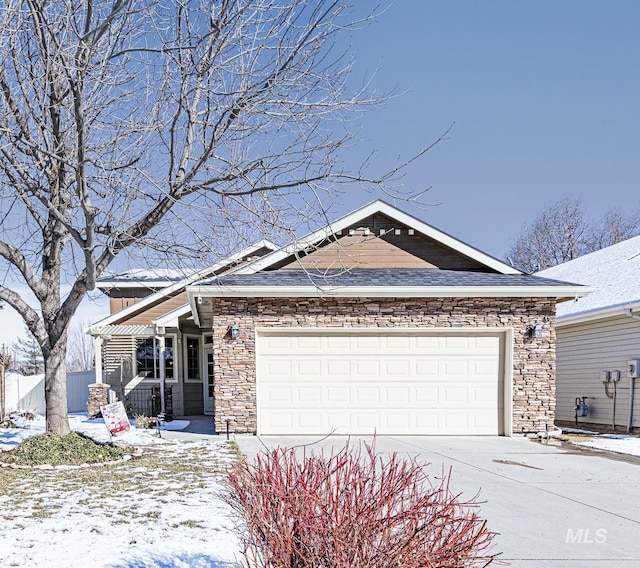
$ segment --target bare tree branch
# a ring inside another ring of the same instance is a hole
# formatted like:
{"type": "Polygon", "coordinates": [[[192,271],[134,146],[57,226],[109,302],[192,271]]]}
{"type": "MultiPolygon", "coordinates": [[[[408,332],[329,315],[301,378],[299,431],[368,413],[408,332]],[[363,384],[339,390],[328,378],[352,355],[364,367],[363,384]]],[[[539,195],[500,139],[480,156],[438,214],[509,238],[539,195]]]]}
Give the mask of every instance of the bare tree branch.
{"type": "Polygon", "coordinates": [[[640,234],[640,212],[635,212],[626,216],[615,210],[605,213],[600,220],[587,218],[582,198],[565,198],[544,208],[531,224],[526,224],[510,249],[507,256],[512,264],[522,270],[532,273],[563,263],[640,234]]]}
{"type": "Polygon", "coordinates": [[[66,429],[64,365],[68,325],[83,298],[114,259],[140,249],[152,258],[164,253],[177,262],[191,263],[228,246],[227,239],[248,234],[254,228],[294,231],[295,224],[324,216],[336,193],[357,184],[384,191],[413,160],[400,160],[398,168],[376,175],[370,173],[371,162],[348,169],[340,162],[341,150],[356,139],[357,123],[366,109],[385,103],[387,96],[376,93],[371,84],[359,89],[349,81],[354,63],[342,38],[370,22],[373,12],[360,15],[342,0],[215,0],[56,0],[6,0],[0,8],[0,58],[0,261],[0,281],[23,281],[34,293],[40,306],[35,311],[7,287],[0,287],[0,297],[19,311],[41,346],[46,361],[47,427],[62,434],[66,429]]]}

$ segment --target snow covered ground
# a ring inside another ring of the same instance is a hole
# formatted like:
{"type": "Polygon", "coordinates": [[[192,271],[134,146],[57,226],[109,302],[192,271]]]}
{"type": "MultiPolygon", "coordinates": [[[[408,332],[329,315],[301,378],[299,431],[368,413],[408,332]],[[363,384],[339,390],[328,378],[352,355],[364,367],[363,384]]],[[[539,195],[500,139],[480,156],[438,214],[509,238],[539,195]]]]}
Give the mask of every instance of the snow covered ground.
{"type": "MultiPolygon", "coordinates": [[[[111,466],[55,470],[12,470],[0,467],[0,510],[3,514],[0,532],[0,556],[4,566],[38,567],[51,566],[109,568],[236,568],[240,566],[240,546],[234,532],[229,510],[217,494],[222,490],[221,475],[235,457],[233,448],[224,440],[206,441],[175,441],[158,438],[153,430],[140,430],[133,428],[114,438],[115,443],[143,447],[144,453],[141,459],[111,466]]],[[[586,447],[640,456],[640,438],[617,435],[613,437],[577,431],[591,438],[578,443],[586,447]]],[[[34,421],[23,421],[19,429],[0,429],[0,448],[15,447],[28,436],[42,433],[45,428],[44,419],[38,415],[34,421]]],[[[85,415],[70,415],[71,427],[101,441],[110,440],[103,420],[88,420],[85,415]]],[[[162,427],[181,430],[187,423],[176,420],[162,427]]]]}
{"type": "Polygon", "coordinates": [[[640,456],[640,438],[636,436],[632,436],[624,434],[599,434],[596,432],[585,430],[570,428],[563,428],[563,432],[569,434],[576,434],[589,437],[588,439],[572,442],[576,445],[592,449],[636,456],[640,456]]]}
{"type": "MultiPolygon", "coordinates": [[[[239,566],[239,544],[233,532],[229,509],[218,496],[221,475],[234,458],[233,448],[225,441],[171,441],[155,437],[154,431],[133,429],[114,438],[117,444],[144,446],[144,454],[140,460],[109,466],[55,470],[26,470],[0,469],[0,509],[2,513],[2,527],[0,531],[0,556],[4,566],[38,567],[45,566],[124,568],[185,568],[189,567],[230,568],[239,566]]],[[[44,419],[37,416],[35,421],[25,423],[26,428],[0,430],[0,447],[13,448],[28,436],[44,432],[44,419]]],[[[99,440],[109,440],[109,435],[103,420],[88,420],[86,416],[75,415],[70,418],[72,429],[84,432],[99,440]]],[[[174,420],[172,428],[184,428],[185,424],[174,420]]]]}

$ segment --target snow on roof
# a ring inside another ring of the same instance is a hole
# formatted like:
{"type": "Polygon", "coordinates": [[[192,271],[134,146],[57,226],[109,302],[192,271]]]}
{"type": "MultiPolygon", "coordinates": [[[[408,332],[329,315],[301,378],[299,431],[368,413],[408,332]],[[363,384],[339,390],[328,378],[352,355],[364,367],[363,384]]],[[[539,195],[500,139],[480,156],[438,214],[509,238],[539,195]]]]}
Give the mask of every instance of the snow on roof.
{"type": "Polygon", "coordinates": [[[110,286],[114,283],[141,282],[139,283],[158,282],[167,284],[184,279],[189,274],[196,271],[196,269],[189,271],[165,268],[137,268],[115,274],[107,274],[101,277],[98,281],[98,287],[110,286]]]}
{"type": "Polygon", "coordinates": [[[592,294],[579,300],[560,303],[557,307],[558,320],[582,314],[586,315],[617,306],[621,307],[640,302],[640,235],[562,264],[537,272],[536,276],[567,281],[597,287],[592,294]]]}

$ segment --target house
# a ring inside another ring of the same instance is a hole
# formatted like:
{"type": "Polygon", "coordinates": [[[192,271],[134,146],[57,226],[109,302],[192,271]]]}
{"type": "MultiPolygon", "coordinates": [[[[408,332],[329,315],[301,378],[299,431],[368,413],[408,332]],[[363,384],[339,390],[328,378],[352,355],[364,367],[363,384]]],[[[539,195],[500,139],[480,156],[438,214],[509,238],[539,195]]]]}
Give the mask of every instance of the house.
{"type": "Polygon", "coordinates": [[[161,289],[96,324],[93,330],[103,351],[104,381],[116,386],[122,374],[123,392],[162,382],[173,386],[173,414],[194,413],[199,409],[213,415],[217,429],[263,434],[449,434],[507,435],[543,431],[555,418],[555,302],[589,293],[588,287],[527,275],[382,201],[373,202],[276,251],[261,249],[258,258],[211,271],[161,289]]]}
{"type": "Polygon", "coordinates": [[[110,315],[90,327],[89,332],[95,338],[96,374],[98,382],[109,386],[116,397],[125,402],[129,411],[134,414],[155,415],[160,401],[165,408],[164,391],[170,391],[172,406],[169,413],[180,416],[213,413],[212,399],[204,394],[202,375],[205,370],[201,360],[210,353],[211,336],[193,323],[185,290],[187,284],[231,269],[274,250],[276,246],[267,241],[261,241],[202,270],[188,272],[163,269],[149,271],[133,270],[125,273],[101,278],[96,287],[110,297],[110,315]],[[166,384],[166,389],[159,389],[161,382],[166,384]]]}
{"type": "Polygon", "coordinates": [[[576,400],[585,397],[589,415],[578,417],[579,422],[622,427],[629,430],[640,426],[640,402],[635,390],[640,354],[640,235],[538,273],[540,277],[560,279],[596,287],[596,291],[587,297],[557,304],[557,405],[556,414],[558,420],[576,422],[576,400]]]}

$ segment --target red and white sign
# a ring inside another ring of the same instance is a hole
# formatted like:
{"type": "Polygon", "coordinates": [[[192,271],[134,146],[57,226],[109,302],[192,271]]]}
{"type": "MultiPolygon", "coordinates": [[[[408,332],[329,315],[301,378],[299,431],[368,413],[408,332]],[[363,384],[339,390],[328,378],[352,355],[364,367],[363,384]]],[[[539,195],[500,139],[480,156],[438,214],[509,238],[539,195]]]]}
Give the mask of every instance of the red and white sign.
{"type": "Polygon", "coordinates": [[[112,435],[124,432],[130,430],[130,423],[124,406],[122,401],[117,401],[119,402],[101,406],[100,408],[105,424],[112,435]]]}

